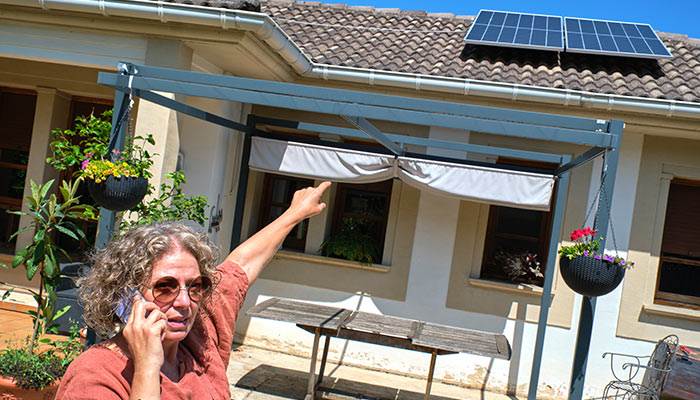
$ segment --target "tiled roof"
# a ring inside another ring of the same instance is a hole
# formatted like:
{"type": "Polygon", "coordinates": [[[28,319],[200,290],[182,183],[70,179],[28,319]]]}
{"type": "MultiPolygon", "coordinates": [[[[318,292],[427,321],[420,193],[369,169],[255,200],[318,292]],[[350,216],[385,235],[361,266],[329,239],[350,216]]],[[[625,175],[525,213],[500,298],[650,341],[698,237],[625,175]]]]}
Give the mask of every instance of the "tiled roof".
{"type": "Polygon", "coordinates": [[[273,0],[261,2],[261,12],[267,13],[280,25],[314,62],[325,64],[509,83],[601,93],[700,102],[700,40],[681,35],[658,33],[674,57],[670,59],[650,60],[467,45],[462,41],[474,17],[468,17],[393,9],[380,9],[313,2],[294,2],[273,0]]]}
{"type": "Polygon", "coordinates": [[[587,92],[700,102],[700,39],[692,39],[684,35],[661,33],[659,35],[674,57],[657,61],[619,57],[586,55],[468,45],[462,41],[474,17],[427,13],[422,11],[403,11],[396,9],[381,9],[306,1],[278,0],[171,0],[175,2],[218,7],[251,9],[260,4],[260,11],[269,14],[307,55],[316,63],[410,73],[586,91],[587,92]]]}

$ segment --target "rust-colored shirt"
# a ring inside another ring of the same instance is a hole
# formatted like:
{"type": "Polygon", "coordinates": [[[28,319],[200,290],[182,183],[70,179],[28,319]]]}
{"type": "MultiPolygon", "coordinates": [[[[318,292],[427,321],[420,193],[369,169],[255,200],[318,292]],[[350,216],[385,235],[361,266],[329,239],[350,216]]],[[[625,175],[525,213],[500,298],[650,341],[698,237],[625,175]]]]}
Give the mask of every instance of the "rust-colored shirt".
{"type": "MultiPolygon", "coordinates": [[[[180,362],[180,379],[174,383],[161,372],[161,399],[230,399],[229,385],[226,373],[234,334],[234,325],[248,289],[248,279],[246,274],[237,264],[227,261],[218,266],[221,276],[221,280],[211,300],[208,311],[201,310],[198,318],[189,334],[178,346],[178,358],[180,362]]],[[[119,335],[114,339],[93,346],[72,362],[62,380],[56,399],[100,399],[108,400],[129,398],[134,372],[133,361],[127,357],[122,349],[126,348],[125,340],[119,335]]]]}

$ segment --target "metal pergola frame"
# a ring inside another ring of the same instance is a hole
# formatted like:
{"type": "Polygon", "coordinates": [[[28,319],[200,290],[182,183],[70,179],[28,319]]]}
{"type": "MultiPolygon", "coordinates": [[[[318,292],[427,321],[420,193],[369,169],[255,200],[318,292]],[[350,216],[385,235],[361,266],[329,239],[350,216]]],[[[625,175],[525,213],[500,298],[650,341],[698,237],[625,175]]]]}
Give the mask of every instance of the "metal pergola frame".
{"type": "MultiPolygon", "coordinates": [[[[380,144],[391,154],[404,155],[406,144],[555,163],[560,166],[551,175],[559,181],[552,203],[553,217],[528,398],[536,399],[552,285],[570,170],[606,153],[601,203],[611,204],[619,155],[619,150],[624,122],[617,120],[600,120],[497,108],[423,99],[218,75],[124,63],[119,63],[117,74],[100,72],[97,82],[115,89],[112,141],[113,146],[123,146],[127,125],[119,123],[129,111],[132,95],[188,115],[241,132],[245,135],[238,187],[232,239],[232,249],[240,239],[247,178],[251,136],[264,134],[255,128],[258,123],[355,138],[371,139],[380,144]],[[369,119],[427,126],[445,127],[507,136],[584,145],[590,148],[573,160],[569,155],[544,153],[383,133],[369,119]],[[161,95],[157,91],[340,116],[354,128],[349,128],[250,116],[246,125],[215,115],[161,95]]],[[[581,313],[570,388],[570,398],[581,399],[596,300],[584,296],[581,313]]],[[[103,246],[109,241],[114,228],[115,214],[103,208],[96,246],[103,246]]],[[[594,223],[598,237],[605,237],[610,215],[606,212],[600,212],[594,223]]],[[[457,163],[469,162],[462,159],[442,158],[457,163]]],[[[411,154],[412,157],[432,158],[423,154],[411,154]]],[[[491,167],[505,168],[496,164],[491,167]]]]}

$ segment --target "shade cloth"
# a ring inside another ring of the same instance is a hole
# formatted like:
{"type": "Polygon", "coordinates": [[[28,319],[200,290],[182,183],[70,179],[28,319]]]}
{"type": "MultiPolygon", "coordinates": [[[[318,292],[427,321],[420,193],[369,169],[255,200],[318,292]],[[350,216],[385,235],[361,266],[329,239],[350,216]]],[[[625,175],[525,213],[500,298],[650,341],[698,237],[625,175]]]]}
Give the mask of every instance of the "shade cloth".
{"type": "Polygon", "coordinates": [[[334,181],[353,183],[368,183],[397,178],[410,185],[425,191],[460,199],[519,208],[539,210],[549,210],[555,179],[550,175],[488,167],[421,159],[413,157],[396,156],[303,143],[255,137],[252,140],[249,167],[254,170],[315,179],[326,179],[334,181]]]}

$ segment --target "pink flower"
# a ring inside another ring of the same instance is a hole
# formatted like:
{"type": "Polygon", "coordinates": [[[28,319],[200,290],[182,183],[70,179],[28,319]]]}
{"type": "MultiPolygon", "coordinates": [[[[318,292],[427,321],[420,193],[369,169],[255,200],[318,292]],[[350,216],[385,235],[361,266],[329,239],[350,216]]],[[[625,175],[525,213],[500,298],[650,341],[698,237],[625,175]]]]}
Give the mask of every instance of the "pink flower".
{"type": "Polygon", "coordinates": [[[87,159],[85,160],[81,163],[81,170],[85,170],[85,169],[89,163],[90,160],[87,159]]]}

